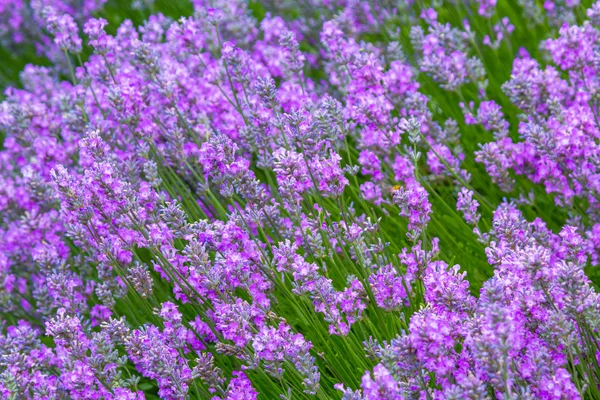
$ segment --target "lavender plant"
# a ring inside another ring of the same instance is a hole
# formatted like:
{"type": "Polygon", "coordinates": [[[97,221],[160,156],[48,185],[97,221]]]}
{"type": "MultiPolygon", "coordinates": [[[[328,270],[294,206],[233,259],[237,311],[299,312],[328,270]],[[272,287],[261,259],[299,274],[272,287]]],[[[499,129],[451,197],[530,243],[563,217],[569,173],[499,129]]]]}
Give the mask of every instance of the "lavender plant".
{"type": "Polygon", "coordinates": [[[557,0],[419,2],[405,1],[289,1],[197,0],[168,7],[158,2],[0,1],[0,54],[8,53],[13,61],[2,68],[3,94],[0,109],[0,399],[224,399],[333,399],[356,400],[437,399],[600,399],[600,121],[600,5],[557,0]],[[17,81],[10,72],[24,65],[17,81]]]}

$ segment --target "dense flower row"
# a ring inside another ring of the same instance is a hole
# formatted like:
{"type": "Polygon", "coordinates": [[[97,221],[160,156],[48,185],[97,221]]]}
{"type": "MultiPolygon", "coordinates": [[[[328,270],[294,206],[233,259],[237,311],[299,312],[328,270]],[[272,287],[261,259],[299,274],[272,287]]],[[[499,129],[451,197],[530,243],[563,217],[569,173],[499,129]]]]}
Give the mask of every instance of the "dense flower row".
{"type": "Polygon", "coordinates": [[[462,21],[458,25],[445,5],[348,1],[264,2],[259,22],[257,8],[236,0],[194,1],[194,15],[173,20],[158,13],[136,28],[130,20],[117,27],[91,15],[101,9],[103,1],[66,2],[0,1],[0,39],[6,48],[28,42],[53,63],[53,67],[27,66],[21,75],[21,87],[8,87],[0,107],[0,130],[5,134],[0,159],[0,397],[10,399],[250,399],[555,399],[600,398],[600,298],[588,272],[595,270],[600,252],[600,96],[600,3],[584,11],[577,1],[518,1],[522,18],[547,31],[536,58],[524,48],[514,49],[510,38],[520,27],[501,11],[518,9],[488,0],[455,4],[462,21]],[[510,79],[501,83],[489,66],[501,50],[514,58],[510,79]],[[560,223],[544,214],[534,219],[527,213],[544,199],[553,201],[560,223]],[[479,148],[472,152],[461,131],[477,130],[479,148]],[[504,192],[502,201],[489,194],[493,185],[504,192]],[[468,249],[457,237],[466,233],[468,249]]]}

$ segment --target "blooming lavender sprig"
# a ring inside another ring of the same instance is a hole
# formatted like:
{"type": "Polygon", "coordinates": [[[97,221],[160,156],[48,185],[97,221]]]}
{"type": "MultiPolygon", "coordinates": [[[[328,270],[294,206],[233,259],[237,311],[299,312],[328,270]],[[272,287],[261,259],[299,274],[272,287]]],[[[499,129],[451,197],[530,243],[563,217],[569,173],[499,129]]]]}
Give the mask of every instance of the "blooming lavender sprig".
{"type": "Polygon", "coordinates": [[[431,205],[428,200],[428,195],[424,188],[419,183],[412,183],[403,188],[401,188],[394,193],[394,201],[400,208],[400,215],[407,218],[409,222],[409,233],[407,234],[412,241],[416,241],[425,229],[430,219],[431,205]]]}
{"type": "Polygon", "coordinates": [[[478,211],[479,204],[477,200],[473,199],[473,192],[465,188],[462,188],[458,195],[458,200],[456,206],[458,211],[462,213],[464,217],[466,222],[471,225],[476,225],[481,217],[478,211]]]}

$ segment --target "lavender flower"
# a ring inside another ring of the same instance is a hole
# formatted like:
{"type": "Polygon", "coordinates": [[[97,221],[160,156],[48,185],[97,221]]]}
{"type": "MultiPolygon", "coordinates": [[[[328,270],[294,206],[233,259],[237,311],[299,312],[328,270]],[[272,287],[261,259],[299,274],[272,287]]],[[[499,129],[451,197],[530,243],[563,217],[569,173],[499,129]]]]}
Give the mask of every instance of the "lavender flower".
{"type": "Polygon", "coordinates": [[[599,5],[583,12],[578,0],[517,1],[523,16],[492,0],[458,4],[458,13],[446,3],[331,1],[285,1],[195,0],[184,18],[156,3],[136,0],[133,8],[150,7],[134,23],[119,13],[120,3],[101,11],[102,1],[8,1],[0,2],[0,46],[13,56],[3,64],[4,97],[0,104],[0,314],[0,397],[10,399],[137,399],[156,395],[164,399],[340,398],[351,400],[373,399],[592,398],[597,395],[600,316],[596,271],[600,253],[600,130],[599,5]],[[41,61],[46,67],[27,65],[20,75],[20,84],[11,83],[15,66],[41,61]],[[113,27],[108,21],[126,20],[113,27]]]}

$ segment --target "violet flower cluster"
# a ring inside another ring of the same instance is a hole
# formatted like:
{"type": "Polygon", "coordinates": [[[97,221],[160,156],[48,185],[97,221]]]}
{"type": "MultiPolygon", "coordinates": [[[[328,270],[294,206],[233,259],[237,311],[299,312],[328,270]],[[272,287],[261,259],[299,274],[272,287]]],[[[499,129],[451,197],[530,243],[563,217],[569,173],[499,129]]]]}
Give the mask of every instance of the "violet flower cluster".
{"type": "MultiPolygon", "coordinates": [[[[32,45],[47,66],[26,65],[18,83],[6,86],[0,107],[0,366],[0,399],[334,399],[357,400],[436,399],[600,399],[600,305],[598,265],[600,254],[600,2],[585,8],[577,1],[547,0],[543,5],[527,0],[500,4],[495,1],[430,2],[291,1],[193,0],[193,14],[174,19],[156,11],[137,27],[130,19],[115,27],[100,17],[104,1],[0,1],[0,44],[18,55],[22,44],[32,45]],[[545,35],[530,48],[519,47],[525,21],[545,35]]],[[[151,2],[137,1],[133,9],[155,10],[151,2]]]]}

